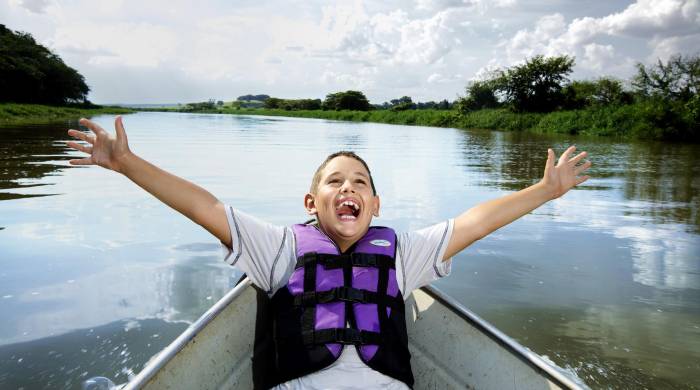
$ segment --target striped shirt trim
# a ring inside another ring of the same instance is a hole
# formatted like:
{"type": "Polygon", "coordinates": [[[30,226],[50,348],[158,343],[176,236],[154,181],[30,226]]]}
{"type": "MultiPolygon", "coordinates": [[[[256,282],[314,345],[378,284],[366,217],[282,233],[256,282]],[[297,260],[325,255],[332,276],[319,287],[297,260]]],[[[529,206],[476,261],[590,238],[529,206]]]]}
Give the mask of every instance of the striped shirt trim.
{"type": "Polygon", "coordinates": [[[234,224],[234,228],[236,232],[237,243],[238,245],[238,250],[235,258],[229,264],[233,267],[237,262],[242,254],[243,247],[242,246],[242,242],[241,235],[235,215],[232,207],[229,207],[231,218],[234,224]]]}
{"type": "Polygon", "coordinates": [[[397,251],[401,259],[402,273],[403,286],[402,293],[404,296],[408,296],[406,293],[406,275],[405,258],[403,250],[403,246],[401,246],[400,242],[397,237],[396,241],[397,251]]]}
{"type": "Polygon", "coordinates": [[[434,256],[433,265],[434,270],[436,274],[440,277],[444,277],[446,275],[441,274],[439,270],[438,263],[438,257],[440,253],[449,229],[449,221],[446,221],[445,225],[446,225],[441,239],[434,256]]]}
{"type": "Polygon", "coordinates": [[[269,289],[266,293],[271,294],[273,289],[273,280],[275,272],[275,268],[281,255],[286,240],[287,234],[287,228],[284,228],[284,231],[281,244],[279,248],[273,263],[270,274],[269,285],[269,289]]]}

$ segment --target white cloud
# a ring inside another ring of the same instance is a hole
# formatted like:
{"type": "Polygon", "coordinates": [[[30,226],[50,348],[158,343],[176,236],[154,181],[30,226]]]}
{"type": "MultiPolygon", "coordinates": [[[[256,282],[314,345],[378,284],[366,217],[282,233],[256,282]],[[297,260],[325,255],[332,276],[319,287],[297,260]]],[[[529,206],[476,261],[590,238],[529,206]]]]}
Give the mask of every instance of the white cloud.
{"type": "Polygon", "coordinates": [[[603,71],[608,67],[615,58],[615,51],[612,45],[603,45],[592,43],[584,46],[584,54],[582,64],[591,69],[598,71],[603,71]]]}
{"type": "Polygon", "coordinates": [[[105,25],[91,22],[85,22],[74,24],[68,24],[57,28],[54,36],[49,43],[58,50],[66,50],[75,53],[84,53],[86,57],[86,63],[92,65],[118,65],[155,68],[172,59],[177,50],[177,34],[167,27],[144,23],[118,23],[105,25]]]}
{"type": "Polygon", "coordinates": [[[403,95],[426,100],[453,98],[464,89],[465,80],[478,78],[494,68],[512,65],[536,54],[577,56],[578,70],[625,77],[633,71],[633,63],[680,52],[693,54],[700,37],[698,1],[638,1],[603,18],[573,13],[563,7],[544,13],[525,3],[508,0],[420,0],[409,2],[365,2],[361,0],[297,4],[248,2],[232,7],[221,3],[203,2],[194,7],[186,0],[120,1],[101,2],[37,0],[11,0],[0,3],[0,12],[7,27],[29,32],[85,75],[92,90],[90,98],[97,102],[126,102],[187,101],[217,97],[235,96],[247,93],[267,93],[283,97],[321,97],[337,88],[363,88],[372,101],[381,101],[403,95]]]}
{"type": "Polygon", "coordinates": [[[481,13],[485,12],[488,8],[509,8],[514,6],[517,4],[517,0],[416,0],[416,8],[419,10],[426,10],[430,11],[443,10],[450,8],[477,8],[481,13]]]}
{"type": "Polygon", "coordinates": [[[417,0],[416,3],[417,9],[424,10],[443,10],[449,8],[466,7],[470,7],[476,5],[477,1],[469,0],[417,0]]]}
{"type": "Polygon", "coordinates": [[[442,84],[459,82],[463,79],[462,75],[458,74],[450,75],[446,75],[439,73],[432,73],[426,80],[428,84],[442,84]]]}
{"type": "Polygon", "coordinates": [[[22,7],[30,11],[31,12],[39,14],[44,13],[50,4],[50,0],[10,0],[10,5],[22,7]]]}
{"type": "Polygon", "coordinates": [[[658,58],[667,59],[672,56],[679,53],[683,53],[687,55],[694,55],[699,54],[700,48],[700,32],[690,35],[661,38],[654,38],[650,43],[650,45],[653,49],[651,53],[647,58],[647,62],[655,62],[658,58]]]}
{"type": "Polygon", "coordinates": [[[558,40],[566,30],[566,24],[563,15],[557,13],[541,17],[537,22],[533,31],[524,29],[517,32],[506,44],[506,52],[509,62],[513,63],[521,61],[526,57],[531,57],[538,54],[550,55],[563,54],[567,53],[561,53],[561,45],[558,40]]]}
{"type": "Polygon", "coordinates": [[[386,14],[382,13],[377,14],[357,24],[342,40],[338,48],[347,58],[359,59],[370,62],[384,62],[388,64],[432,64],[442,59],[459,41],[455,33],[457,28],[461,28],[463,13],[459,10],[451,9],[438,12],[430,18],[420,19],[412,19],[406,11],[398,10],[386,14]]]}
{"type": "Polygon", "coordinates": [[[375,79],[374,77],[377,73],[377,68],[373,67],[362,67],[355,73],[351,73],[335,72],[327,69],[321,76],[321,81],[325,84],[336,89],[341,89],[346,90],[351,89],[355,90],[373,88],[375,83],[375,79]]]}
{"type": "Polygon", "coordinates": [[[508,41],[503,42],[508,62],[512,64],[537,54],[548,55],[571,55],[581,59],[578,63],[584,71],[595,72],[603,71],[629,74],[635,61],[630,57],[618,52],[612,44],[604,42],[614,39],[629,38],[649,41],[649,47],[653,51],[652,56],[664,59],[675,52],[688,50],[693,41],[697,46],[697,37],[700,30],[700,3],[696,0],[664,0],[660,1],[638,0],[620,12],[599,18],[587,17],[576,18],[567,25],[563,15],[558,13],[541,17],[536,23],[533,29],[521,29],[508,41]]]}

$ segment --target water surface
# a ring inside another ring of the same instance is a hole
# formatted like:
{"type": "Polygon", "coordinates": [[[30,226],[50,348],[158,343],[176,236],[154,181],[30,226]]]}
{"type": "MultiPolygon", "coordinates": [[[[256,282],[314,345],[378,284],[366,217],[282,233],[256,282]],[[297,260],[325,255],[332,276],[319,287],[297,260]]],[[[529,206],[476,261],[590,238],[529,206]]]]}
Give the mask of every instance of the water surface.
{"type": "MultiPolygon", "coordinates": [[[[133,151],[161,167],[202,185],[228,204],[278,225],[304,221],[303,198],[315,169],[327,154],[342,149],[355,150],[370,163],[382,201],[381,217],[374,222],[401,230],[420,228],[458,215],[475,204],[529,186],[540,178],[549,146],[560,152],[571,142],[591,154],[593,178],[577,189],[474,244],[455,257],[451,276],[436,282],[437,286],[532,350],[573,371],[593,388],[697,388],[700,378],[700,149],[698,145],[614,142],[609,140],[538,136],[527,134],[354,123],[306,119],[158,113],[140,113],[124,117],[133,151]]],[[[66,161],[80,154],[65,147],[65,130],[77,123],[0,128],[0,331],[0,388],[77,389],[85,378],[100,375],[122,383],[234,285],[240,274],[223,262],[217,240],[121,176],[97,167],[70,167],[66,161]]],[[[99,116],[95,120],[111,130],[113,117],[99,116]]]]}

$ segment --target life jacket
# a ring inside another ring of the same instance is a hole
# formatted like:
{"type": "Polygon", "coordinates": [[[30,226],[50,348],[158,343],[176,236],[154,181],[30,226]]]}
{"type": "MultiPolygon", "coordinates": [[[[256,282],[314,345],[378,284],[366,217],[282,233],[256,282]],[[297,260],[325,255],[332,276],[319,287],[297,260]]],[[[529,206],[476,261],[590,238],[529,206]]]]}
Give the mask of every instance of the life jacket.
{"type": "Polygon", "coordinates": [[[327,367],[337,360],[346,344],[354,345],[361,360],[373,369],[403,382],[412,388],[414,381],[411,369],[404,310],[404,301],[396,279],[395,257],[396,251],[396,236],[392,228],[370,227],[367,233],[345,253],[341,253],[336,244],[315,226],[299,224],[292,227],[296,241],[296,266],[286,286],[279,289],[271,298],[270,312],[272,343],[256,343],[257,347],[264,345],[265,353],[258,355],[269,357],[267,369],[273,369],[276,376],[271,384],[269,376],[266,386],[271,386],[304,376],[327,367]]]}

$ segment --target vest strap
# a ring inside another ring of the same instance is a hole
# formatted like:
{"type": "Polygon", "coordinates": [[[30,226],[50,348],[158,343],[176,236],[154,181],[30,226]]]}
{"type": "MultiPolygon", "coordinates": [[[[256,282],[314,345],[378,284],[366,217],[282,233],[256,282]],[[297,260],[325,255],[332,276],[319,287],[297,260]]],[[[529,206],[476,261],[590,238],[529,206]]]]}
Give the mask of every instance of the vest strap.
{"type": "Polygon", "coordinates": [[[378,254],[354,253],[338,255],[332,254],[322,254],[311,252],[297,259],[296,268],[304,267],[307,263],[322,264],[325,269],[334,269],[341,268],[348,263],[354,267],[366,267],[387,268],[395,268],[395,261],[392,257],[378,254]]]}
{"type": "Polygon", "coordinates": [[[303,341],[305,345],[323,344],[334,343],[345,344],[362,345],[373,344],[377,345],[381,343],[381,338],[380,333],[368,331],[362,331],[351,328],[332,328],[330,329],[323,329],[302,333],[303,341]]]}
{"type": "Polygon", "coordinates": [[[402,299],[398,297],[394,297],[374,292],[368,290],[352,288],[341,286],[329,290],[317,292],[318,291],[310,291],[294,296],[294,306],[314,306],[321,303],[328,303],[338,301],[344,301],[358,303],[365,303],[382,304],[391,308],[403,311],[404,307],[402,299]]]}

